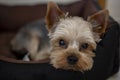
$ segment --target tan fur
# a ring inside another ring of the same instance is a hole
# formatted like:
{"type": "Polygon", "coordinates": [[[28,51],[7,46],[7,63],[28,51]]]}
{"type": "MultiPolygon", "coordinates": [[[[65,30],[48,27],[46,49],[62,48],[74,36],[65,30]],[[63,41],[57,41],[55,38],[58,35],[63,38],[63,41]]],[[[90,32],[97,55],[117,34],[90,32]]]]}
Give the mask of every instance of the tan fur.
{"type": "Polygon", "coordinates": [[[93,22],[94,23],[93,26],[94,26],[94,29],[93,30],[94,32],[99,33],[99,35],[104,34],[107,28],[107,24],[108,24],[108,17],[109,17],[109,13],[107,9],[102,10],[88,17],[87,21],[88,21],[92,23],[93,22]],[[98,17],[100,17],[99,19],[98,17]],[[101,21],[100,19],[102,19],[101,21]],[[97,18],[98,18],[98,21],[97,18]],[[102,18],[103,18],[103,19],[102,18]],[[94,25],[95,24],[95,25],[94,25]]]}
{"type": "Polygon", "coordinates": [[[94,33],[91,32],[92,26],[89,22],[88,22],[79,17],[69,17],[65,19],[60,19],[59,23],[58,23],[54,33],[55,34],[51,33],[49,34],[50,38],[54,39],[55,38],[64,36],[65,37],[70,40],[71,39],[72,41],[75,40],[81,41],[78,39],[83,38],[80,40],[84,39],[82,40],[89,40],[89,42],[94,43],[93,35],[92,34],[94,33]]]}
{"type": "Polygon", "coordinates": [[[61,19],[59,23],[58,23],[54,33],[50,33],[49,35],[51,39],[51,43],[52,51],[50,56],[51,60],[51,64],[53,64],[53,66],[57,68],[68,69],[78,70],[82,71],[91,69],[93,65],[93,61],[92,58],[96,55],[91,51],[94,50],[96,48],[96,44],[91,31],[91,24],[85,21],[81,18],[77,17],[70,17],[66,19],[61,19]],[[69,55],[74,55],[79,58],[79,60],[76,65],[72,66],[67,63],[66,60],[68,56],[71,56],[69,55]],[[59,45],[59,40],[61,39],[65,40],[68,44],[68,45],[67,49],[60,48],[59,45]],[[80,45],[83,43],[89,43],[89,48],[85,51],[79,51],[80,45]]]}
{"type": "Polygon", "coordinates": [[[53,2],[49,2],[47,8],[46,17],[46,21],[48,28],[48,30],[59,20],[57,19],[64,16],[64,13],[58,8],[60,7],[56,6],[58,5],[53,2]],[[56,13],[58,14],[53,14],[56,13]]]}
{"type": "Polygon", "coordinates": [[[32,37],[30,41],[30,44],[27,44],[27,49],[29,52],[29,53],[31,60],[41,60],[48,59],[50,54],[50,50],[49,46],[45,46],[45,48],[39,51],[38,52],[38,47],[40,43],[40,42],[37,36],[36,37],[36,32],[35,32],[31,34],[31,38],[32,37]]]}
{"type": "Polygon", "coordinates": [[[30,42],[32,44],[28,44],[28,47],[27,48],[31,57],[31,59],[33,59],[34,60],[37,54],[38,44],[39,46],[39,39],[38,41],[37,37],[33,37],[30,42]]]}
{"type": "Polygon", "coordinates": [[[53,49],[53,50],[50,57],[51,57],[51,65],[52,63],[54,67],[59,68],[66,69],[70,69],[78,71],[83,71],[91,69],[93,65],[93,59],[92,59],[95,55],[95,54],[88,50],[88,52],[86,53],[78,51],[75,47],[75,49],[69,47],[69,48],[65,50],[63,49],[59,49],[61,48],[55,49],[57,48],[53,49]],[[79,58],[79,60],[76,65],[72,66],[74,65],[70,65],[66,62],[68,61],[66,60],[68,56],[71,56],[69,55],[73,55],[79,58]]]}
{"type": "Polygon", "coordinates": [[[93,33],[95,41],[97,42],[101,41],[100,37],[102,37],[106,31],[108,25],[108,21],[109,13],[107,9],[103,9],[105,10],[102,10],[88,17],[87,21],[91,23],[93,27],[93,32],[95,33],[93,33]]]}
{"type": "MultiPolygon", "coordinates": [[[[99,26],[97,25],[93,25],[93,23],[91,21],[93,18],[96,22],[97,20],[98,14],[102,14],[106,11],[105,10],[98,13],[96,13],[88,18],[88,21],[86,21],[80,17],[64,17],[60,18],[61,15],[63,15],[63,13],[57,5],[58,4],[52,3],[54,2],[48,4],[48,8],[46,16],[47,25],[48,31],[49,29],[49,34],[51,46],[51,51],[50,55],[51,63],[55,68],[70,69],[83,72],[83,71],[90,70],[92,68],[94,61],[93,62],[93,57],[95,57],[95,53],[92,51],[96,49],[96,42],[100,39],[100,35],[98,34],[104,33],[106,29],[107,24],[106,23],[106,19],[107,21],[108,17],[105,18],[105,23],[104,20],[102,24],[104,24],[101,28],[101,32],[93,32],[96,31],[94,27],[99,26]],[[67,62],[67,58],[70,56],[74,56],[78,58],[78,60],[76,64],[75,65],[71,65],[67,62]],[[61,47],[59,44],[60,39],[61,40],[64,40],[66,47],[61,47]],[[87,49],[80,50],[81,46],[85,43],[89,44],[88,45],[87,49]],[[50,13],[54,13],[55,16],[53,17],[54,16],[50,13]],[[56,12],[57,11],[59,12],[56,12]],[[60,13],[62,14],[59,14],[60,13]],[[53,25],[50,25],[51,24],[53,25]]],[[[100,23],[99,25],[101,25],[100,23]]]]}

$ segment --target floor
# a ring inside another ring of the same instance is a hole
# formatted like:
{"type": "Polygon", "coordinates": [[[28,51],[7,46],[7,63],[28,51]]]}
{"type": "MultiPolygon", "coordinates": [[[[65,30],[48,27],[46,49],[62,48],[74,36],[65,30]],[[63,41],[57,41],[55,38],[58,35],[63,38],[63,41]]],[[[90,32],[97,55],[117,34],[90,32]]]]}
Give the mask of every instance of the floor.
{"type": "Polygon", "coordinates": [[[120,70],[118,73],[106,80],[120,80],[120,70]]]}

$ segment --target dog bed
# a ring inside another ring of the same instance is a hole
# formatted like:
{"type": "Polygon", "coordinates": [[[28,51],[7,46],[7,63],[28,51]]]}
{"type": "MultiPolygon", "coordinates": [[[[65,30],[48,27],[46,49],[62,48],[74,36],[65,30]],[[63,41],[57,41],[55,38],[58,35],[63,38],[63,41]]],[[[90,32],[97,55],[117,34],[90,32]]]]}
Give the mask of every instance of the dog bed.
{"type": "MultiPolygon", "coordinates": [[[[28,61],[30,62],[19,60],[17,59],[19,55],[18,56],[13,54],[10,50],[10,41],[14,36],[21,26],[34,20],[43,18],[45,16],[46,8],[46,4],[37,4],[39,5],[25,6],[12,6],[0,5],[0,80],[105,80],[112,75],[118,72],[119,68],[119,36],[120,28],[117,22],[116,22],[111,18],[109,19],[108,24],[109,27],[107,31],[103,37],[102,41],[99,43],[98,44],[96,52],[96,56],[94,59],[94,65],[92,69],[92,70],[82,73],[80,72],[68,70],[56,69],[49,64],[49,60],[37,61],[28,61]]],[[[72,16],[80,16],[84,18],[85,19],[90,15],[98,10],[99,10],[98,4],[92,0],[84,0],[66,5],[60,5],[61,9],[66,12],[68,11],[72,16]]]]}

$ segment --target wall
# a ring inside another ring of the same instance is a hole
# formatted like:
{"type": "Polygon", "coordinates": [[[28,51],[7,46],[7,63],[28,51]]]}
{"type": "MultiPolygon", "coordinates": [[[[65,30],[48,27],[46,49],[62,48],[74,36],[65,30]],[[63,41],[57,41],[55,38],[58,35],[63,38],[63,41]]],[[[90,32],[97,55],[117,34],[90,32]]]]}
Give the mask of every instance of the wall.
{"type": "Polygon", "coordinates": [[[70,3],[75,1],[79,1],[77,0],[0,0],[0,4],[14,5],[32,5],[40,3],[45,3],[49,1],[53,1],[58,2],[64,4],[70,3]]]}
{"type": "Polygon", "coordinates": [[[120,0],[107,0],[107,7],[111,16],[117,21],[120,23],[120,0]]]}

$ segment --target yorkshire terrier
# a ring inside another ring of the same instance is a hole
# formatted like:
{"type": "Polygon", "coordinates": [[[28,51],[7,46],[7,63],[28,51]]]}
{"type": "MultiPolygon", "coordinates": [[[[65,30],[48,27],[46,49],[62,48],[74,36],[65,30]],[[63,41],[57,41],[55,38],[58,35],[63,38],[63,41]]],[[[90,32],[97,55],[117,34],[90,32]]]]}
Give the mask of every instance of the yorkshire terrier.
{"type": "Polygon", "coordinates": [[[68,13],[65,14],[58,6],[57,4],[53,2],[49,2],[47,6],[47,11],[45,19],[45,22],[44,20],[38,21],[27,26],[22,28],[18,33],[13,39],[11,43],[12,45],[12,50],[14,51],[18,51],[21,55],[20,51],[21,52],[27,51],[29,53],[31,60],[42,60],[48,58],[50,58],[50,62],[55,68],[68,69],[74,70],[77,71],[86,71],[91,69],[93,65],[93,57],[95,57],[94,49],[95,51],[97,44],[95,44],[101,40],[101,36],[105,33],[107,27],[108,17],[108,10],[103,10],[99,11],[94,14],[90,16],[89,16],[87,20],[84,20],[83,18],[76,16],[68,16],[68,13]]]}

